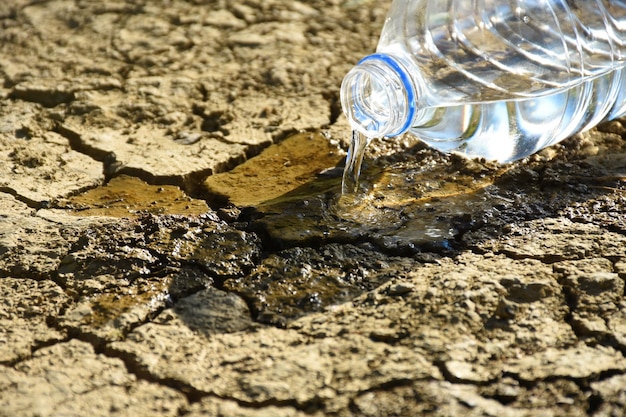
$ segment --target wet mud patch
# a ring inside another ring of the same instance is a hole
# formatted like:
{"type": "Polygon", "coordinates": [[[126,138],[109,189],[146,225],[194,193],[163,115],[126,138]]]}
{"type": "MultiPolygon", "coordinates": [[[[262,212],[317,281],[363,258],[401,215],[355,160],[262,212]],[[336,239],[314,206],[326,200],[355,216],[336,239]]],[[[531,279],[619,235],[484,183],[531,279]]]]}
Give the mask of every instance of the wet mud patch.
{"type": "MultiPolygon", "coordinates": [[[[571,259],[582,259],[594,250],[553,236],[554,230],[571,229],[588,245],[594,245],[587,238],[602,233],[596,226],[556,223],[552,219],[577,206],[579,215],[586,206],[606,213],[606,228],[620,228],[621,217],[611,209],[619,206],[623,184],[621,173],[625,144],[614,136],[595,143],[592,137],[576,137],[556,148],[518,163],[503,165],[452,155],[444,155],[418,144],[404,147],[387,142],[378,143],[364,165],[360,192],[356,195],[340,196],[342,164],[324,170],[333,159],[310,162],[299,168],[308,172],[299,176],[285,168],[284,161],[303,161],[293,156],[296,152],[309,157],[307,146],[312,140],[328,142],[324,137],[306,134],[286,139],[282,146],[272,146],[236,170],[207,179],[204,187],[242,210],[237,219],[237,227],[252,231],[262,237],[268,256],[247,275],[225,280],[223,288],[237,293],[247,300],[252,313],[260,322],[283,326],[304,315],[350,301],[386,282],[394,276],[386,268],[374,265],[372,261],[391,266],[389,270],[405,271],[442,256],[452,258],[468,249],[481,253],[502,253],[514,259],[530,258],[550,263],[571,259]],[[497,239],[501,234],[514,241],[517,236],[526,236],[522,243],[497,239]],[[532,238],[539,232],[541,239],[532,238]]],[[[525,314],[528,305],[543,297],[544,286],[522,285],[514,279],[501,283],[510,294],[495,304],[493,314],[483,325],[493,329],[507,326],[507,320],[525,314]]],[[[618,258],[620,250],[601,243],[604,252],[618,258]]],[[[327,153],[335,159],[334,151],[327,153]]]]}
{"type": "Polygon", "coordinates": [[[282,247],[306,241],[313,245],[328,242],[369,242],[389,254],[410,256],[423,252],[451,252],[455,247],[456,237],[489,214],[495,201],[500,203],[502,198],[497,188],[491,186],[496,172],[491,172],[485,177],[477,177],[457,171],[448,164],[420,166],[418,161],[415,165],[400,163],[387,166],[370,166],[365,172],[371,176],[362,194],[341,196],[337,192],[319,196],[307,196],[290,207],[283,202],[258,208],[264,215],[254,222],[263,229],[282,247]]]}
{"type": "Polygon", "coordinates": [[[135,327],[155,317],[167,307],[200,291],[218,286],[227,278],[235,278],[247,274],[258,261],[260,250],[259,243],[254,235],[231,228],[212,212],[200,216],[162,215],[158,216],[146,214],[136,219],[123,218],[117,223],[88,229],[72,246],[57,270],[55,279],[75,301],[55,320],[55,326],[93,342],[118,340],[135,327]]]}
{"type": "MultiPolygon", "coordinates": [[[[107,185],[64,201],[62,206],[79,215],[134,216],[134,236],[127,242],[103,243],[106,262],[93,258],[76,271],[110,280],[110,287],[126,288],[120,293],[106,292],[90,303],[98,308],[82,321],[89,327],[105,326],[151,302],[154,307],[138,314],[145,320],[166,308],[171,299],[182,299],[210,287],[236,294],[245,300],[252,316],[258,322],[283,327],[303,316],[349,302],[389,281],[442,256],[453,258],[468,247],[478,252],[504,253],[515,259],[534,258],[552,263],[568,259],[584,259],[588,250],[570,255],[564,248],[556,248],[561,257],[543,254],[543,246],[493,241],[499,234],[527,236],[554,228],[549,219],[574,207],[588,207],[593,198],[604,202],[600,209],[607,213],[607,227],[620,228],[620,219],[611,213],[612,196],[619,195],[621,160],[618,152],[605,157],[597,152],[590,156],[572,151],[568,158],[586,159],[587,163],[571,164],[565,157],[552,159],[540,155],[527,162],[503,166],[439,153],[418,144],[398,150],[398,144],[380,143],[364,167],[361,192],[354,196],[340,196],[343,152],[332,141],[320,134],[304,133],[287,138],[231,171],[209,177],[201,185],[204,195],[230,224],[223,221],[201,201],[191,199],[175,187],[151,186],[125,175],[112,179],[107,185]],[[152,296],[145,298],[132,291],[143,287],[153,288],[152,296]],[[522,226],[539,218],[544,226],[522,226]],[[120,263],[107,270],[111,256],[120,263]],[[507,247],[528,253],[513,254],[507,247]],[[188,210],[206,213],[195,217],[188,210]]],[[[495,330],[524,309],[535,288],[517,287],[514,280],[503,284],[511,294],[495,305],[493,316],[484,323],[495,330]]],[[[72,258],[60,266],[59,277],[62,282],[72,258]]],[[[612,148],[621,149],[621,141],[612,148]]],[[[542,239],[544,247],[551,239],[542,239]]]]}
{"type": "Polygon", "coordinates": [[[453,253],[459,235],[487,219],[495,207],[511,200],[495,184],[499,176],[508,169],[488,163],[468,160],[456,156],[444,155],[418,145],[401,152],[368,160],[363,168],[360,192],[354,195],[341,195],[341,164],[316,176],[310,182],[274,199],[266,201],[244,212],[252,230],[264,236],[278,249],[296,246],[319,246],[330,243],[369,243],[386,253],[393,255],[411,256],[426,252],[453,253]]]}
{"type": "Polygon", "coordinates": [[[271,255],[265,259],[248,275],[225,281],[223,288],[237,293],[247,300],[252,312],[259,322],[283,327],[290,321],[309,313],[316,312],[351,301],[357,296],[374,289],[392,278],[400,278],[414,268],[419,267],[419,263],[408,258],[398,258],[388,257],[371,248],[348,245],[331,244],[318,249],[306,248],[292,248],[271,255]]]}
{"type": "Polygon", "coordinates": [[[135,177],[121,175],[110,180],[107,184],[63,200],[56,204],[58,208],[67,209],[70,213],[81,216],[137,217],[147,213],[157,215],[161,214],[198,215],[209,212],[208,207],[204,201],[188,197],[179,187],[167,185],[150,185],[135,177]]]}
{"type": "MultiPolygon", "coordinates": [[[[257,156],[240,165],[228,172],[214,175],[207,178],[203,183],[202,188],[208,201],[220,206],[227,203],[240,207],[255,207],[279,199],[286,199],[295,189],[313,187],[312,193],[333,185],[314,183],[319,174],[336,166],[345,157],[337,143],[333,143],[318,133],[301,133],[289,137],[278,143],[267,148],[257,156]]],[[[293,198],[299,198],[297,193],[293,198]]]]}
{"type": "Polygon", "coordinates": [[[333,142],[319,134],[306,133],[289,137],[279,144],[270,146],[260,154],[229,172],[210,176],[203,184],[208,200],[217,205],[230,204],[244,209],[239,222],[248,223],[250,229],[263,235],[274,248],[281,249],[297,246],[315,246],[335,242],[346,243],[371,242],[382,248],[399,253],[415,253],[420,251],[420,246],[432,246],[439,250],[445,250],[460,228],[468,227],[465,223],[472,222],[471,213],[484,212],[500,198],[496,189],[490,187],[503,169],[492,164],[475,162],[452,156],[445,156],[420,146],[395,154],[369,161],[364,170],[362,192],[355,196],[341,196],[341,177],[344,155],[333,142]]]}

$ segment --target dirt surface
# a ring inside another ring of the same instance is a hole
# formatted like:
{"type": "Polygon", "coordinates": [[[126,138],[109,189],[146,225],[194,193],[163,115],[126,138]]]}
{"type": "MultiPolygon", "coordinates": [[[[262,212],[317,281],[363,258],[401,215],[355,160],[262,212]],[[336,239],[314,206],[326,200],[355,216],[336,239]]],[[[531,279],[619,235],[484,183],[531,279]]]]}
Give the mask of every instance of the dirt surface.
{"type": "Polygon", "coordinates": [[[166,1],[14,0],[0,3],[0,333],[0,416],[499,416],[625,416],[626,399],[626,128],[622,121],[611,121],[519,162],[505,166],[436,153],[409,136],[370,144],[358,196],[340,197],[341,165],[349,132],[337,101],[341,79],[353,64],[375,48],[388,4],[365,0],[311,0],[166,1]]]}

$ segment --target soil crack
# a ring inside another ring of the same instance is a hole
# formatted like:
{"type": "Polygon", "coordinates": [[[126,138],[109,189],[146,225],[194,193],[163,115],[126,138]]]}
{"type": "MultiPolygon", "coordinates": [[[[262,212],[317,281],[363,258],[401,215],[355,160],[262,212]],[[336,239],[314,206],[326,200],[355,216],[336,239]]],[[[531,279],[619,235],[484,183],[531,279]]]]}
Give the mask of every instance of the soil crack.
{"type": "Polygon", "coordinates": [[[4,186],[0,186],[0,192],[8,194],[12,196],[17,200],[25,204],[30,208],[38,210],[39,209],[48,207],[50,203],[47,201],[39,201],[33,200],[25,196],[21,195],[15,190],[12,188],[4,186]]]}

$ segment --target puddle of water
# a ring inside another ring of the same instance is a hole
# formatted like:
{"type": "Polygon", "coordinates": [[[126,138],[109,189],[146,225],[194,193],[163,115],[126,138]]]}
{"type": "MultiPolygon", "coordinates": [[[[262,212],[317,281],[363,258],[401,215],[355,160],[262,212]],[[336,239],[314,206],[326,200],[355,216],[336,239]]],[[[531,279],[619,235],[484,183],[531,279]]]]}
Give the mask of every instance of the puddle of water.
{"type": "Polygon", "coordinates": [[[164,214],[200,215],[209,211],[207,204],[201,200],[194,199],[188,196],[178,187],[166,185],[150,185],[135,177],[122,175],[112,179],[105,185],[85,192],[62,201],[58,204],[60,208],[70,209],[70,213],[81,216],[137,217],[143,213],[164,214]]]}
{"type": "Polygon", "coordinates": [[[302,187],[312,186],[314,194],[316,189],[326,187],[319,183],[311,184],[321,173],[330,168],[336,167],[344,158],[344,154],[337,144],[330,141],[318,133],[300,133],[287,138],[279,143],[269,147],[260,154],[238,166],[231,171],[210,176],[204,181],[203,188],[209,199],[220,203],[227,201],[238,207],[254,207],[288,195],[293,191],[302,187]]]}
{"type": "MultiPolygon", "coordinates": [[[[341,170],[327,171],[310,182],[285,194],[257,205],[256,213],[262,215],[253,222],[282,247],[329,242],[349,242],[370,241],[389,249],[418,250],[420,246],[445,246],[458,232],[459,224],[481,217],[495,205],[502,202],[493,183],[504,168],[453,156],[445,156],[429,150],[422,152],[417,149],[407,151],[405,155],[369,161],[363,166],[362,173],[356,184],[360,162],[348,160],[349,167],[341,177],[341,170]]],[[[361,158],[363,154],[352,157],[361,158]]]]}
{"type": "Polygon", "coordinates": [[[494,204],[495,190],[492,185],[498,172],[494,170],[483,176],[471,171],[464,173],[447,164],[422,164],[411,162],[404,162],[384,167],[374,177],[367,175],[363,177],[362,194],[350,195],[341,195],[337,205],[337,214],[342,219],[364,228],[377,231],[389,240],[424,242],[451,238],[455,233],[453,219],[469,215],[478,215],[494,204]]]}

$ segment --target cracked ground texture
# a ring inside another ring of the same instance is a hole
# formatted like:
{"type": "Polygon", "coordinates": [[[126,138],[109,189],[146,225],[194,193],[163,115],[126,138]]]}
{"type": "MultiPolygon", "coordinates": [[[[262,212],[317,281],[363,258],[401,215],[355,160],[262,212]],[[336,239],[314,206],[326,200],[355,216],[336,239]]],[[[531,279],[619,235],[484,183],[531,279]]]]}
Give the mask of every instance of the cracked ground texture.
{"type": "Polygon", "coordinates": [[[352,65],[375,48],[388,4],[367,0],[107,1],[77,0],[11,0],[0,3],[0,374],[0,416],[608,416],[626,416],[626,127],[617,119],[507,167],[433,152],[409,137],[372,143],[365,160],[363,199],[343,207],[336,199],[348,128],[338,105],[338,84],[352,65]]]}

